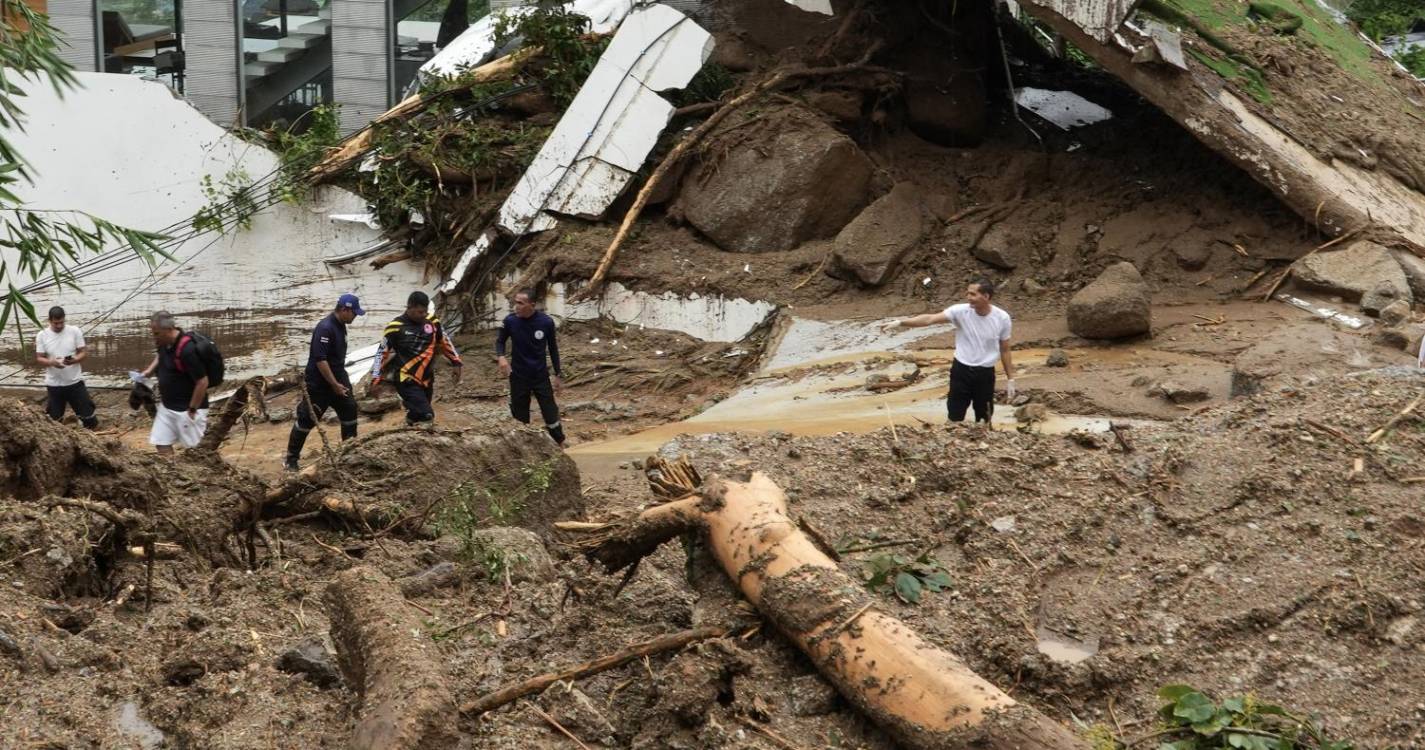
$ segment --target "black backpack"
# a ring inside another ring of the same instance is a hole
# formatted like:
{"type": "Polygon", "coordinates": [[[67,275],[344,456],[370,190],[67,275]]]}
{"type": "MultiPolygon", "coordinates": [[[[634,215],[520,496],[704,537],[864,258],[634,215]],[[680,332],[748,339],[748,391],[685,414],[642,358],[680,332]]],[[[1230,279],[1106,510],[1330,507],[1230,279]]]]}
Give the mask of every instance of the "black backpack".
{"type": "Polygon", "coordinates": [[[208,375],[208,388],[215,388],[223,383],[225,374],[225,365],[223,356],[216,343],[211,339],[197,332],[184,332],[175,346],[174,363],[177,370],[183,373],[182,354],[185,345],[189,340],[195,348],[195,353],[199,360],[203,363],[208,375]]]}

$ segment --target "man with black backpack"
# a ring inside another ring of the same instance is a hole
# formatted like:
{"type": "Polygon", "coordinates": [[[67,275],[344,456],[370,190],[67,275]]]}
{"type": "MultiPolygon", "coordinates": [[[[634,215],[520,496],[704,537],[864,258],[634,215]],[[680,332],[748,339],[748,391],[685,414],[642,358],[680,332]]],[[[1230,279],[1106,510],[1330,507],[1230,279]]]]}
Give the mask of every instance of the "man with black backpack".
{"type": "Polygon", "coordinates": [[[152,316],[150,326],[157,349],[156,358],[141,374],[147,378],[157,373],[160,395],[149,440],[160,454],[172,455],[174,443],[190,448],[197,446],[205,430],[208,410],[208,390],[222,383],[224,372],[222,356],[213,342],[200,334],[184,331],[177,327],[173,314],[161,310],[152,316]]]}

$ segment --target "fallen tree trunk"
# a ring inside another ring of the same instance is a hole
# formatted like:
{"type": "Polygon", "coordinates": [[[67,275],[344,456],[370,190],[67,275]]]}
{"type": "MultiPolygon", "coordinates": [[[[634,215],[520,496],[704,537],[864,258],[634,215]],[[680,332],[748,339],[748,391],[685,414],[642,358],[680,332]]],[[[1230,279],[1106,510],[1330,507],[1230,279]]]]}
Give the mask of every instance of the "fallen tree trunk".
{"type": "MultiPolygon", "coordinates": [[[[405,99],[371,122],[368,126],[349,138],[307,172],[307,178],[313,184],[321,184],[346,170],[370,149],[373,129],[377,125],[395,120],[408,119],[423,111],[435,98],[415,94],[405,99]]],[[[471,86],[477,84],[514,76],[523,62],[540,52],[541,47],[523,49],[475,68],[466,81],[471,86]]],[[[452,90],[441,94],[448,95],[452,90]]]]}
{"type": "Polygon", "coordinates": [[[458,737],[451,719],[456,709],[436,648],[391,580],[371,567],[356,567],[339,573],[326,592],[332,639],[336,646],[339,665],[348,683],[361,697],[360,714],[348,745],[352,750],[436,750],[456,746],[458,737]]]}
{"type": "MultiPolygon", "coordinates": [[[[1016,700],[972,672],[957,656],[931,645],[894,617],[876,610],[876,601],[859,582],[843,572],[803,534],[787,514],[784,493],[766,476],[757,472],[748,483],[712,480],[699,492],[651,508],[626,521],[596,527],[565,525],[566,532],[580,531],[586,536],[576,545],[612,572],[631,565],[666,542],[689,530],[702,529],[717,561],[746,597],[807,655],[844,697],[906,747],[918,750],[971,747],[999,750],[1069,750],[1088,747],[1076,734],[1016,700]]],[[[684,463],[671,465],[651,457],[649,474],[660,494],[671,495],[677,484],[691,491],[697,475],[684,463]]]]}
{"type": "Polygon", "coordinates": [[[249,379],[236,389],[227,400],[221,413],[212,428],[207,430],[197,446],[198,450],[217,451],[225,440],[236,423],[251,412],[255,412],[260,415],[265,415],[266,377],[255,377],[249,379]]]}

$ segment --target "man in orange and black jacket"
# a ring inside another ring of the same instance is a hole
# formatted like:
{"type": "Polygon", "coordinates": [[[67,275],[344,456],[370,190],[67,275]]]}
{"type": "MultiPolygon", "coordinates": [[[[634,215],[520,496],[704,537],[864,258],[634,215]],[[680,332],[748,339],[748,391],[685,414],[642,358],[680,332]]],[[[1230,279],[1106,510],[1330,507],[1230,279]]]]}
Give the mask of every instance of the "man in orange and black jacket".
{"type": "Polygon", "coordinates": [[[433,400],[435,358],[438,352],[453,364],[453,383],[459,383],[463,362],[437,317],[429,314],[429,297],[419,290],[409,296],[405,313],[387,324],[371,375],[370,393],[374,395],[385,381],[392,380],[405,408],[407,425],[434,421],[433,400]]]}

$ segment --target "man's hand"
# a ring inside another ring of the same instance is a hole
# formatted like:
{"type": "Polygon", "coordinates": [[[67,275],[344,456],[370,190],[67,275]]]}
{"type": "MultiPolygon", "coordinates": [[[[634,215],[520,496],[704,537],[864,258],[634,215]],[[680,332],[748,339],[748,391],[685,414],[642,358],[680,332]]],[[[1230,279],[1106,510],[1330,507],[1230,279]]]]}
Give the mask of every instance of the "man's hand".
{"type": "Polygon", "coordinates": [[[186,413],[190,420],[196,421],[197,415],[197,409],[190,406],[186,413]]]}
{"type": "Polygon", "coordinates": [[[383,386],[383,382],[373,382],[368,384],[367,391],[367,398],[375,398],[379,397],[383,386]]]}
{"type": "Polygon", "coordinates": [[[339,383],[332,383],[330,386],[333,392],[339,397],[344,398],[349,395],[350,391],[346,386],[339,383]]]}
{"type": "Polygon", "coordinates": [[[893,333],[904,327],[902,321],[898,319],[896,319],[886,323],[882,324],[881,329],[884,333],[893,333]]]}
{"type": "Polygon", "coordinates": [[[497,358],[499,369],[502,375],[507,376],[511,375],[512,369],[508,358],[504,356],[501,356],[497,358]]]}
{"type": "Polygon", "coordinates": [[[562,377],[558,375],[554,375],[552,379],[555,393],[561,393],[564,387],[562,377]]]}
{"type": "Polygon", "coordinates": [[[452,370],[452,385],[459,384],[462,376],[463,368],[462,366],[455,366],[452,370]]]}
{"type": "Polygon", "coordinates": [[[1016,398],[1017,392],[1015,380],[1011,378],[1006,381],[1006,401],[1012,401],[1016,398]]]}

